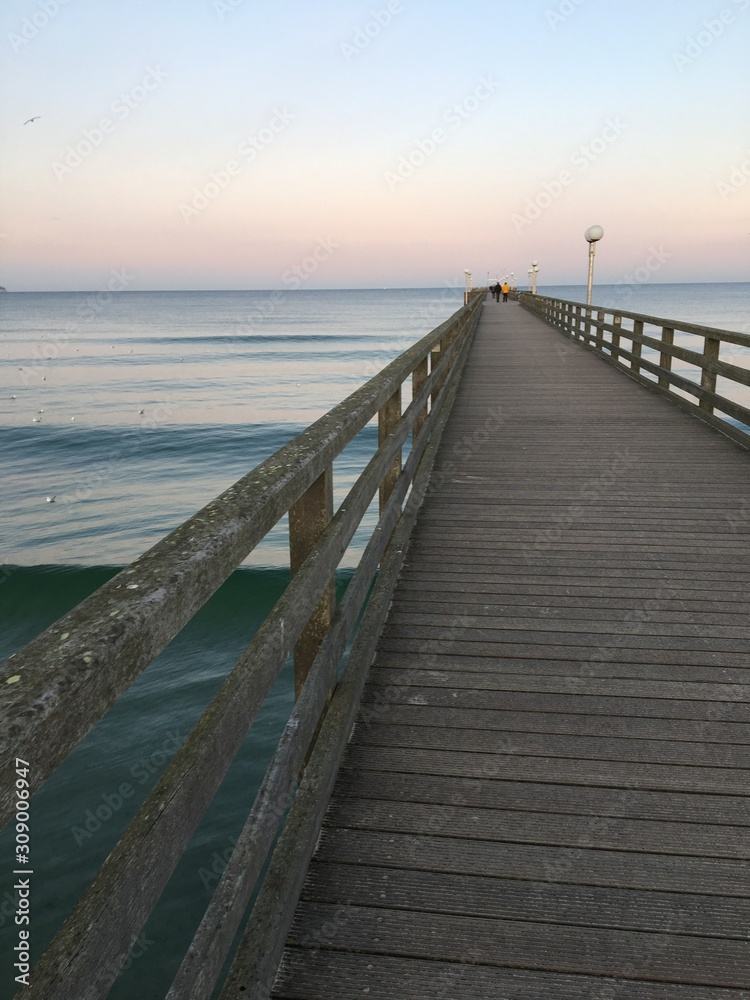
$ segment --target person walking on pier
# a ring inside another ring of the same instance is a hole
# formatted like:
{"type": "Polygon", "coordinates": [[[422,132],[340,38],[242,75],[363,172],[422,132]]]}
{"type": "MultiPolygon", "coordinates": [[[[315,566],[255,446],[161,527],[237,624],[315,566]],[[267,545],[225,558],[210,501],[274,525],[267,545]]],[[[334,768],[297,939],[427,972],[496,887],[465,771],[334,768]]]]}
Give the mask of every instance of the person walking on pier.
{"type": "Polygon", "coordinates": [[[490,287],[490,289],[492,296],[495,301],[499,302],[500,286],[499,282],[497,282],[490,287]]]}
{"type": "Polygon", "coordinates": [[[501,289],[503,298],[502,299],[503,303],[508,301],[508,295],[510,291],[510,287],[506,280],[503,284],[501,289]]]}

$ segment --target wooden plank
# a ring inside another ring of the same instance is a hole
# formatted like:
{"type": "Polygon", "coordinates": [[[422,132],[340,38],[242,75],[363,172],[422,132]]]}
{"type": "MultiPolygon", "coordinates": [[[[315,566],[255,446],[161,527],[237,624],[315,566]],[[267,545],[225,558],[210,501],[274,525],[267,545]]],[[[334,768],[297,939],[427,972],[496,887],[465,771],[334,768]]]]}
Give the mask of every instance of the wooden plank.
{"type": "Polygon", "coordinates": [[[595,975],[750,989],[750,950],[744,942],[679,934],[650,934],[590,927],[584,935],[578,928],[546,923],[412,913],[395,910],[348,906],[344,909],[328,904],[304,902],[299,906],[290,935],[290,944],[305,947],[321,925],[332,925],[334,930],[325,944],[336,949],[463,962],[470,953],[474,961],[490,964],[595,975]]]}
{"type": "Polygon", "coordinates": [[[582,635],[553,632],[539,633],[519,631],[498,632],[489,639],[478,630],[471,634],[466,629],[444,630],[436,634],[428,629],[400,630],[385,628],[382,645],[383,650],[405,653],[442,654],[448,646],[457,656],[463,653],[490,657],[524,655],[544,656],[555,649],[565,658],[575,657],[584,660],[601,658],[642,657],[646,661],[664,662],[663,657],[681,655],[690,663],[743,666],[747,663],[746,644],[739,641],[717,640],[695,640],[694,644],[685,639],[654,636],[603,636],[590,633],[582,635]]]}
{"type": "Polygon", "coordinates": [[[587,663],[584,670],[579,660],[559,658],[510,657],[494,658],[466,655],[446,655],[427,658],[383,651],[377,657],[377,667],[406,670],[417,670],[421,667],[459,672],[464,670],[505,674],[576,676],[626,679],[630,678],[651,681],[705,682],[739,686],[746,691],[750,680],[750,668],[670,663],[639,662],[620,660],[587,663]]]}
{"type": "Polygon", "coordinates": [[[397,589],[398,607],[401,611],[426,611],[457,614],[466,603],[472,605],[472,613],[481,615],[514,613],[524,617],[543,616],[545,620],[580,617],[589,620],[617,620],[633,611],[649,615],[650,619],[659,622],[689,622],[697,624],[740,624],[746,621],[750,608],[750,603],[742,600],[721,602],[681,598],[666,600],[592,595],[585,599],[564,594],[552,598],[533,595],[499,594],[489,587],[483,591],[478,588],[464,589],[454,584],[452,590],[447,586],[442,589],[437,582],[425,587],[417,587],[402,579],[397,589]]]}
{"type": "MultiPolygon", "coordinates": [[[[505,572],[494,573],[485,569],[475,570],[459,565],[451,570],[427,570],[412,563],[401,574],[400,581],[402,585],[427,590],[435,586],[446,586],[449,590],[459,586],[465,590],[502,595],[532,596],[537,598],[552,597],[588,598],[614,600],[621,596],[626,599],[637,600],[642,608],[644,602],[656,601],[663,591],[658,582],[663,576],[656,575],[657,582],[649,585],[654,591],[654,596],[644,595],[644,587],[633,582],[628,574],[624,574],[625,579],[618,582],[610,580],[595,585],[586,574],[572,574],[562,582],[544,578],[544,583],[527,575],[525,580],[505,572]]],[[[710,601],[736,605],[739,598],[737,582],[711,580],[710,601]]],[[[680,583],[678,600],[683,603],[700,601],[706,590],[705,585],[691,578],[680,583]]]]}
{"type": "Polygon", "coordinates": [[[481,808],[564,813],[580,817],[607,817],[648,819],[750,827],[750,802],[745,796],[705,795],[677,792],[657,792],[628,789],[585,787],[573,784],[576,776],[572,775],[569,784],[550,784],[479,777],[473,778],[353,769],[346,758],[336,786],[337,795],[400,802],[447,803],[481,808]]]}
{"type": "Polygon", "coordinates": [[[593,926],[668,933],[679,923],[680,933],[747,941],[746,928],[750,923],[750,899],[594,887],[394,869],[315,862],[311,865],[302,899],[326,903],[456,914],[501,919],[525,920],[588,927],[593,926]]]}
{"type": "Polygon", "coordinates": [[[382,719],[374,723],[360,723],[357,727],[357,741],[364,746],[384,746],[484,753],[507,753],[537,756],[553,756],[559,759],[571,758],[603,761],[607,760],[742,769],[746,771],[747,789],[750,790],[750,747],[727,744],[714,745],[701,742],[638,739],[625,737],[518,732],[498,734],[497,730],[488,730],[466,727],[460,729],[442,726],[383,724],[382,719]]]}
{"type": "Polygon", "coordinates": [[[357,744],[352,750],[349,760],[350,766],[382,771],[392,770],[403,773],[446,774],[457,776],[555,782],[569,785],[574,775],[578,784],[587,786],[631,788],[661,791],[680,791],[713,794],[719,788],[724,795],[747,795],[748,777],[744,770],[704,767],[591,760],[579,758],[552,759],[546,757],[508,753],[484,754],[480,753],[376,746],[368,747],[357,744]]]}
{"type": "Polygon", "coordinates": [[[396,670],[376,665],[371,674],[372,684],[397,685],[411,681],[422,685],[493,691],[518,691],[605,696],[611,698],[638,698],[697,701],[729,702],[750,707],[746,685],[728,684],[633,680],[616,678],[601,678],[590,676],[583,670],[569,676],[514,674],[489,671],[453,670],[432,670],[428,659],[424,664],[417,660],[408,670],[396,670]]]}
{"type": "MultiPolygon", "coordinates": [[[[432,632],[438,631],[434,627],[440,624],[447,629],[459,626],[465,631],[487,630],[549,632],[573,632],[577,634],[630,635],[649,635],[653,632],[660,636],[713,639],[738,639],[745,643],[750,642],[750,625],[722,625],[709,621],[695,623],[686,616],[678,622],[668,622],[655,617],[644,608],[639,615],[611,615],[600,618],[590,616],[580,617],[558,615],[551,621],[546,617],[538,615],[520,616],[497,615],[489,608],[478,614],[473,607],[454,609],[438,606],[414,609],[399,603],[390,613],[388,623],[395,633],[400,625],[407,626],[409,634],[424,626],[432,632]]],[[[750,667],[750,654],[747,661],[750,667]]]]}
{"type": "Polygon", "coordinates": [[[750,1000],[750,991],[597,977],[542,972],[477,964],[470,954],[463,963],[326,950],[322,948],[289,948],[286,954],[273,995],[274,1000],[347,1000],[364,995],[370,1000],[394,1000],[394,984],[398,984],[398,1000],[423,1000],[427,996],[434,1000],[526,1000],[649,1000],[750,1000]]]}
{"type": "MultiPolygon", "coordinates": [[[[441,836],[492,841],[571,847],[582,847],[638,853],[645,852],[672,856],[689,855],[705,858],[721,858],[750,859],[750,847],[746,828],[694,823],[631,819],[610,818],[582,822],[580,817],[563,814],[459,806],[443,803],[396,803],[383,800],[333,797],[326,819],[327,826],[374,831],[417,834],[430,830],[440,831],[441,836]]],[[[750,875],[746,886],[750,889],[750,875]]]]}
{"type": "Polygon", "coordinates": [[[411,703],[406,699],[389,699],[380,705],[377,715],[371,718],[364,707],[359,719],[364,726],[373,723],[417,727],[438,727],[442,729],[479,730],[484,732],[562,734],[592,737],[604,736],[658,742],[698,743],[708,746],[725,744],[746,747],[750,746],[750,724],[726,723],[719,721],[702,721],[575,714],[509,711],[489,708],[461,708],[453,703],[459,699],[452,699],[450,704],[438,706],[411,703]]]}
{"type": "Polygon", "coordinates": [[[555,847],[434,836],[328,828],[322,834],[316,857],[318,861],[354,865],[365,864],[386,869],[399,869],[564,883],[568,884],[731,897],[747,899],[750,889],[750,877],[746,863],[730,859],[713,859],[598,850],[585,847],[555,847]]]}
{"type": "Polygon", "coordinates": [[[391,703],[497,709],[515,711],[562,713],[627,718],[686,719],[709,722],[718,720],[746,725],[750,719],[747,706],[723,702],[656,700],[645,698],[616,698],[558,692],[553,694],[522,691],[463,688],[456,686],[432,687],[422,683],[405,673],[398,682],[384,688],[376,686],[365,689],[363,700],[367,719],[380,710],[380,706],[391,703]]]}

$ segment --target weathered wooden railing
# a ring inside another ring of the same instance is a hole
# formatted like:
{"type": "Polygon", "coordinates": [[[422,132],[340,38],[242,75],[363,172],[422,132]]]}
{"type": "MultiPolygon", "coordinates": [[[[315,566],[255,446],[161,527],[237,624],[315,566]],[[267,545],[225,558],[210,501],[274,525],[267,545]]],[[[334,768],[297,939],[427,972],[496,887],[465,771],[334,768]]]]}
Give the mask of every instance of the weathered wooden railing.
{"type": "Polygon", "coordinates": [[[167,537],[1,666],[0,726],[4,767],[0,803],[4,825],[14,813],[14,758],[28,760],[34,789],[41,784],[285,513],[289,512],[291,582],[31,973],[31,986],[22,990],[25,1000],[90,1000],[106,996],[288,656],[294,650],[296,703],[230,860],[168,994],[170,1000],[210,997],[288,806],[292,804],[222,994],[223,998],[267,996],[354,718],[367,671],[482,306],[484,292],[476,292],[461,310],[167,537]],[[365,425],[378,415],[379,448],[334,515],[332,507],[332,461],[365,425]],[[333,581],[336,568],[376,492],[380,491],[380,517],[338,607],[334,607],[333,581]],[[339,681],[339,666],[363,606],[365,611],[339,681]],[[412,378],[412,401],[402,414],[401,389],[412,378]],[[409,435],[412,443],[405,461],[401,460],[409,435]]]}
{"type": "Polygon", "coordinates": [[[717,380],[720,376],[741,387],[750,387],[750,370],[720,358],[722,343],[747,348],[750,363],[750,335],[616,309],[534,295],[521,293],[521,305],[567,335],[609,360],[642,383],[667,396],[677,404],[700,417],[746,447],[750,447],[750,408],[717,392],[717,380]],[[674,358],[695,367],[700,374],[700,383],[673,371],[674,358]],[[675,334],[685,334],[703,339],[702,351],[675,344],[675,334]],[[659,353],[658,363],[643,356],[644,347],[659,353]],[[717,415],[717,411],[744,426],[738,426],[717,415]]]}

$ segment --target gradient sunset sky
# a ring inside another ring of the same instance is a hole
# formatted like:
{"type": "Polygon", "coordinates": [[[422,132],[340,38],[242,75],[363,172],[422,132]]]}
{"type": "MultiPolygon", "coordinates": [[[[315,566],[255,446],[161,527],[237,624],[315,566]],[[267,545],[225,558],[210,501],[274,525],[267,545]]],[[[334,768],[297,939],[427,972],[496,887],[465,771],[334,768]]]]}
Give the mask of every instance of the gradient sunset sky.
{"type": "Polygon", "coordinates": [[[124,274],[131,289],[281,288],[300,267],[309,288],[442,286],[471,269],[477,282],[513,271],[523,285],[532,259],[539,260],[540,284],[584,283],[588,253],[582,232],[595,222],[606,229],[597,253],[597,281],[613,283],[646,266],[656,281],[750,281],[750,0],[512,0],[463,4],[441,0],[372,0],[368,2],[215,0],[12,0],[0,10],[4,100],[0,109],[2,191],[0,283],[10,290],[86,290],[106,287],[113,272],[124,274]]]}

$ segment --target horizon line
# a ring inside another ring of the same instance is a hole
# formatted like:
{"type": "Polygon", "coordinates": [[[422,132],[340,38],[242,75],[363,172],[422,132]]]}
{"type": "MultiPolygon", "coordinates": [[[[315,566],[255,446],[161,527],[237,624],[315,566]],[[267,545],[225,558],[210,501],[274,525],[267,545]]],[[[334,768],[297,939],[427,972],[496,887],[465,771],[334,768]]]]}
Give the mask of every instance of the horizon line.
{"type": "MultiPolygon", "coordinates": [[[[333,291],[342,292],[420,290],[454,291],[463,295],[464,289],[463,285],[448,286],[444,284],[439,286],[419,285],[412,285],[304,288],[190,288],[185,287],[154,289],[139,289],[127,288],[111,293],[118,295],[130,293],[152,293],[156,294],[169,293],[201,293],[224,292],[236,293],[257,292],[290,294],[333,291]]],[[[10,290],[4,286],[0,286],[6,294],[100,294],[104,289],[38,289],[10,290]]],[[[672,285],[750,284],[750,279],[744,281],[691,281],[649,282],[637,283],[635,287],[658,287],[672,285]]],[[[550,283],[537,288],[565,288],[586,287],[586,281],[550,283]]],[[[621,287],[634,288],[632,284],[618,282],[597,282],[594,288],[614,288],[621,287]]],[[[523,290],[530,287],[526,284],[517,284],[515,288],[523,290]]],[[[475,289],[486,287],[478,284],[475,289]]]]}

